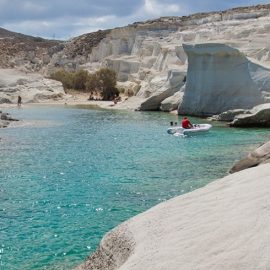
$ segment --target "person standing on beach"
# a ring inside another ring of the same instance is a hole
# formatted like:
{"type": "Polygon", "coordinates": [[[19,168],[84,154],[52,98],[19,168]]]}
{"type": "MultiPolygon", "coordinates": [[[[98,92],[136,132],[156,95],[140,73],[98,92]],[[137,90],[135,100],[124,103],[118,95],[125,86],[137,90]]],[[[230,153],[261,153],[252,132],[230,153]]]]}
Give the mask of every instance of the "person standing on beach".
{"type": "Polygon", "coordinates": [[[184,117],[182,121],[182,127],[185,129],[189,129],[193,127],[193,126],[190,121],[189,121],[187,117],[184,117]]]}
{"type": "Polygon", "coordinates": [[[22,100],[21,96],[18,96],[17,105],[20,107],[22,103],[22,100]]]}

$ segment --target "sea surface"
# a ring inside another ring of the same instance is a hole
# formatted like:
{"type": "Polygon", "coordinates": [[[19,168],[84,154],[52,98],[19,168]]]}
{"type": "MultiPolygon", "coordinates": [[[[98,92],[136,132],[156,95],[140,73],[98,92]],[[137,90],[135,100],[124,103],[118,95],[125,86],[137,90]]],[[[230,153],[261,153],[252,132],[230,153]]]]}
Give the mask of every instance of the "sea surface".
{"type": "MultiPolygon", "coordinates": [[[[13,116],[25,120],[20,126],[0,130],[0,270],[71,269],[85,259],[97,246],[103,235],[118,224],[165,200],[201,187],[218,178],[225,176],[235,161],[245,156],[248,152],[270,138],[270,130],[248,129],[233,129],[217,122],[209,133],[191,137],[177,137],[167,134],[166,130],[170,121],[178,121],[177,116],[164,113],[113,111],[74,107],[42,106],[8,110],[13,116]]],[[[202,123],[206,120],[191,118],[192,123],[202,123]]]]}

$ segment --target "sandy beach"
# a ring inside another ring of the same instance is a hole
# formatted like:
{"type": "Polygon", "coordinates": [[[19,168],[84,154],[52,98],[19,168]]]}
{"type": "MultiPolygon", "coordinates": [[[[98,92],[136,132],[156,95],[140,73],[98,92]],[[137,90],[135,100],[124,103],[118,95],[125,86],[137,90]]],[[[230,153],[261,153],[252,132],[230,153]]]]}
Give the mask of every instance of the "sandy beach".
{"type": "MultiPolygon", "coordinates": [[[[86,106],[97,107],[107,109],[130,110],[134,110],[138,108],[143,99],[135,96],[131,97],[122,96],[122,101],[117,102],[115,105],[113,101],[92,100],[88,100],[90,94],[86,93],[74,93],[65,95],[62,99],[52,99],[40,100],[40,102],[36,103],[22,103],[22,108],[24,107],[36,105],[36,106],[49,105],[59,105],[76,106],[83,105],[81,106],[86,106]]],[[[4,109],[17,107],[17,104],[13,104],[3,103],[5,104],[0,104],[0,108],[4,110],[4,109]]]]}

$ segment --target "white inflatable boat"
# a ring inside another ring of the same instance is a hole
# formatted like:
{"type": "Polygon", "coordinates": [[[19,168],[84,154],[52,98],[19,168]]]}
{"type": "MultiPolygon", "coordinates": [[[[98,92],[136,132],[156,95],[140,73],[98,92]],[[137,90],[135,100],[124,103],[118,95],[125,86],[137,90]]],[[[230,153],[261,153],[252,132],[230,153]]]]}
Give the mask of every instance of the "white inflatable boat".
{"type": "Polygon", "coordinates": [[[212,125],[208,124],[194,124],[192,128],[188,129],[183,128],[180,126],[172,126],[166,130],[168,134],[183,135],[188,135],[207,132],[211,129],[212,125]]]}

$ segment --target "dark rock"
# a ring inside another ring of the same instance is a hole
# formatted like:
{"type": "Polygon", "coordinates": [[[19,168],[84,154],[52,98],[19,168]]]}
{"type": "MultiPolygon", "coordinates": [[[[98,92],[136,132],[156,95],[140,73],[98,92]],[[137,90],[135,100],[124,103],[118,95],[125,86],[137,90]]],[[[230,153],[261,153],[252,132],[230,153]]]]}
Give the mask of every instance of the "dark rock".
{"type": "Polygon", "coordinates": [[[11,100],[10,100],[6,98],[0,98],[0,104],[7,103],[7,104],[11,104],[12,103],[11,100]]]}

